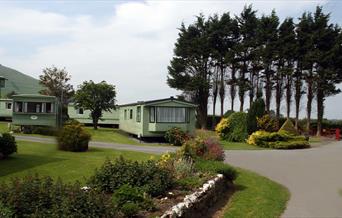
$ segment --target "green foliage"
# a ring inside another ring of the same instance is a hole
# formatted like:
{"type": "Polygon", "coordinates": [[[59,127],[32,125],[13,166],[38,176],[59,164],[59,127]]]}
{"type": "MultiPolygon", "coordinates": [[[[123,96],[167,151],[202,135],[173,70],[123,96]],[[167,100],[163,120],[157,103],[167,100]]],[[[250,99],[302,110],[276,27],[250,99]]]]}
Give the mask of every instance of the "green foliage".
{"type": "Polygon", "coordinates": [[[87,151],[88,149],[88,144],[91,138],[91,136],[83,127],[80,123],[73,121],[74,122],[66,123],[58,135],[57,139],[58,143],[58,149],[61,150],[77,152],[87,151]]]}
{"type": "Polygon", "coordinates": [[[236,113],[232,110],[228,110],[224,113],[223,117],[226,118],[228,118],[231,114],[236,113]]]}
{"type": "Polygon", "coordinates": [[[193,190],[191,189],[196,188],[202,185],[203,183],[202,179],[198,176],[190,176],[192,177],[187,177],[179,179],[177,179],[176,184],[176,185],[182,189],[187,190],[193,190]]]}
{"type": "Polygon", "coordinates": [[[277,131],[276,124],[276,120],[268,114],[265,115],[261,117],[257,117],[257,125],[260,130],[271,132],[277,131]]]}
{"type": "Polygon", "coordinates": [[[252,104],[247,114],[247,125],[248,133],[250,134],[258,130],[257,122],[257,118],[260,117],[262,117],[265,113],[265,103],[263,99],[263,98],[259,97],[261,98],[257,98],[252,104]]]}
{"type": "Polygon", "coordinates": [[[178,127],[174,127],[166,131],[165,136],[166,141],[170,143],[172,145],[176,146],[180,146],[189,138],[187,134],[179,128],[178,127]]]}
{"type": "Polygon", "coordinates": [[[115,216],[114,206],[108,196],[93,190],[82,190],[78,183],[71,185],[64,184],[60,181],[54,182],[50,177],[40,177],[37,175],[30,175],[22,178],[23,179],[14,178],[10,184],[0,184],[0,200],[5,208],[11,208],[14,214],[14,217],[66,217],[78,217],[82,218],[91,217],[98,217],[100,213],[102,217],[111,217],[115,216]]]}
{"type": "Polygon", "coordinates": [[[279,132],[281,131],[285,131],[289,133],[294,135],[298,135],[298,131],[295,128],[295,127],[290,119],[287,119],[284,124],[283,124],[279,130],[279,132]]]}
{"type": "Polygon", "coordinates": [[[75,104],[77,108],[82,108],[86,110],[90,110],[90,115],[93,121],[94,129],[97,129],[99,119],[101,119],[103,111],[109,112],[113,109],[115,109],[115,99],[116,95],[115,86],[107,83],[103,81],[99,83],[94,83],[91,79],[88,83],[88,81],[83,82],[83,84],[79,86],[79,88],[76,93],[74,98],[75,104]]]}
{"type": "Polygon", "coordinates": [[[194,163],[192,159],[190,158],[186,158],[182,157],[184,158],[180,158],[173,161],[174,174],[175,174],[176,179],[191,177],[193,175],[194,171],[194,163]]]}
{"type": "Polygon", "coordinates": [[[120,209],[121,213],[125,216],[123,217],[133,217],[137,215],[140,209],[138,204],[131,202],[126,202],[128,203],[123,204],[121,208],[120,209]]]}
{"type": "Polygon", "coordinates": [[[208,138],[196,137],[185,142],[182,147],[178,150],[178,154],[183,157],[189,157],[193,159],[195,159],[198,157],[208,160],[214,160],[223,161],[225,156],[223,148],[216,138],[210,137],[208,138]]]}
{"type": "Polygon", "coordinates": [[[40,82],[39,80],[39,84],[44,88],[39,93],[44,95],[55,96],[59,101],[61,103],[60,106],[61,115],[63,120],[64,121],[68,119],[67,109],[67,105],[69,101],[73,96],[74,95],[74,91],[73,86],[69,83],[71,79],[71,77],[65,68],[59,69],[57,67],[53,66],[52,67],[48,67],[44,69],[42,75],[39,76],[40,82]]]}
{"type": "Polygon", "coordinates": [[[216,126],[215,130],[219,135],[221,139],[234,142],[241,142],[245,140],[248,136],[247,127],[247,117],[246,113],[241,112],[237,112],[232,114],[227,118],[222,118],[219,124],[216,126]]]}
{"type": "Polygon", "coordinates": [[[137,187],[133,187],[127,184],[126,184],[124,185],[123,185],[113,193],[112,197],[112,201],[116,208],[123,213],[125,217],[131,217],[137,214],[139,210],[150,210],[154,209],[154,205],[152,199],[147,195],[146,194],[142,188],[137,187]]]}
{"type": "Polygon", "coordinates": [[[156,162],[152,160],[141,162],[133,161],[125,159],[121,156],[113,161],[107,160],[95,173],[90,179],[89,182],[90,186],[102,191],[109,193],[113,193],[114,192],[123,185],[126,184],[136,187],[142,187],[146,192],[152,196],[157,196],[162,194],[172,186],[173,182],[173,178],[169,171],[159,166],[156,162]]]}
{"type": "Polygon", "coordinates": [[[237,177],[237,173],[235,169],[228,165],[224,163],[219,161],[201,160],[200,159],[195,162],[195,169],[202,172],[208,172],[218,174],[223,174],[225,177],[226,178],[232,181],[236,179],[237,177]]]}
{"type": "Polygon", "coordinates": [[[3,133],[1,137],[0,138],[0,160],[2,157],[6,157],[5,158],[15,152],[17,152],[17,145],[15,139],[11,134],[7,133],[3,133]]]}
{"type": "Polygon", "coordinates": [[[14,215],[13,211],[10,208],[6,207],[0,200],[0,217],[3,218],[12,218],[14,215]]]}
{"type": "Polygon", "coordinates": [[[23,131],[24,134],[37,134],[49,136],[57,136],[58,134],[58,130],[56,128],[44,126],[24,126],[23,131]]]}
{"type": "Polygon", "coordinates": [[[248,144],[255,145],[261,147],[279,149],[293,149],[306,148],[310,147],[309,143],[304,136],[296,136],[292,134],[285,131],[273,132],[272,133],[264,131],[257,131],[250,135],[248,140],[247,141],[248,144]]]}
{"type": "Polygon", "coordinates": [[[278,149],[294,149],[309,148],[310,146],[309,142],[306,140],[291,140],[289,141],[280,141],[270,142],[269,145],[271,148],[278,149]]]}

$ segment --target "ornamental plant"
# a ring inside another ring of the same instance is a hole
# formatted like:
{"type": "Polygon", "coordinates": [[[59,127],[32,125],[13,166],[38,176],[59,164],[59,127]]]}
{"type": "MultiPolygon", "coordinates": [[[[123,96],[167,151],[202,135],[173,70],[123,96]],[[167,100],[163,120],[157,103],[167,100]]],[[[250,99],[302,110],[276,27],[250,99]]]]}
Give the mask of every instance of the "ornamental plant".
{"type": "Polygon", "coordinates": [[[277,131],[276,122],[276,120],[268,114],[265,115],[261,117],[257,117],[257,125],[260,130],[263,130],[269,132],[273,132],[277,131]]]}
{"type": "Polygon", "coordinates": [[[0,135],[0,159],[5,158],[17,151],[17,145],[15,139],[11,134],[7,133],[3,133],[1,137],[0,135]]]}
{"type": "Polygon", "coordinates": [[[88,149],[88,144],[91,138],[91,136],[83,127],[80,123],[76,121],[71,121],[73,122],[66,123],[58,135],[57,139],[58,143],[58,149],[61,150],[67,151],[80,152],[87,151],[88,149]]]}
{"type": "Polygon", "coordinates": [[[180,146],[189,138],[187,134],[179,128],[178,127],[174,127],[165,132],[165,137],[166,141],[170,143],[172,145],[176,146],[180,146]]]}
{"type": "Polygon", "coordinates": [[[248,136],[247,127],[247,117],[246,113],[241,112],[237,112],[232,114],[227,118],[222,118],[218,125],[216,126],[215,130],[221,139],[234,142],[241,142],[245,140],[248,136]]]}
{"type": "Polygon", "coordinates": [[[178,152],[179,156],[189,157],[195,159],[199,157],[200,158],[207,160],[214,160],[223,161],[224,159],[224,152],[223,148],[217,139],[212,137],[208,138],[206,138],[196,137],[196,138],[186,141],[178,152]]]}

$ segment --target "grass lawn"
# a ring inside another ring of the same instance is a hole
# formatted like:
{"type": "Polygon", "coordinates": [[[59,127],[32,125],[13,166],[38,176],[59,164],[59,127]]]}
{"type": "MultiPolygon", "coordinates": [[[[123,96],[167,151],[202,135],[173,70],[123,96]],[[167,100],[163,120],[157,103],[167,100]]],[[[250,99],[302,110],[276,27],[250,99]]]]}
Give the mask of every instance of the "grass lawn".
{"type": "Polygon", "coordinates": [[[241,169],[237,169],[239,173],[238,179],[234,182],[237,186],[237,190],[231,198],[228,204],[225,209],[224,214],[224,218],[238,218],[242,217],[247,218],[275,218],[280,216],[286,208],[286,205],[290,195],[289,191],[283,186],[264,177],[250,171],[245,170],[241,169]]]}
{"type": "Polygon", "coordinates": [[[223,146],[225,150],[258,150],[267,149],[265,148],[258,147],[256,146],[250,145],[244,142],[232,142],[221,140],[220,141],[220,142],[223,146]]]}
{"type": "Polygon", "coordinates": [[[103,164],[106,158],[115,158],[121,155],[127,158],[137,160],[144,160],[148,159],[153,155],[144,153],[125,151],[121,151],[109,149],[92,148],[87,152],[76,153],[70,152],[58,151],[55,145],[39,143],[25,142],[20,141],[18,144],[18,153],[10,156],[9,159],[1,160],[0,165],[0,182],[9,181],[11,177],[18,177],[26,175],[30,173],[39,173],[39,175],[48,175],[54,178],[61,177],[66,182],[73,182],[77,180],[84,184],[86,178],[92,175],[95,169],[103,164]]]}

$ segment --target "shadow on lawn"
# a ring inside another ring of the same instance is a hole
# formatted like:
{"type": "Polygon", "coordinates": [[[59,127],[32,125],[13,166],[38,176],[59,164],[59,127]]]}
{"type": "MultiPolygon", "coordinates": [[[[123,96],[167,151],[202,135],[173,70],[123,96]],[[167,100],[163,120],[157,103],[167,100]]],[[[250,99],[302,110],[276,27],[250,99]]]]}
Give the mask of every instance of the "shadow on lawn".
{"type": "Polygon", "coordinates": [[[51,163],[66,160],[62,158],[59,158],[34,155],[22,154],[17,154],[13,156],[0,161],[0,177],[26,170],[32,168],[43,165],[51,163]]]}

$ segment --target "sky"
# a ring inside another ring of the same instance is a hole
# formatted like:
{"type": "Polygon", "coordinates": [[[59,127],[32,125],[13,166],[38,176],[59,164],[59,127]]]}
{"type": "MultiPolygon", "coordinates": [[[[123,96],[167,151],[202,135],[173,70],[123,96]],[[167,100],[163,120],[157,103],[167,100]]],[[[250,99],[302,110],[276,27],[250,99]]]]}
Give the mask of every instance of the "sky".
{"type": "MultiPolygon", "coordinates": [[[[274,8],[281,20],[289,16],[297,18],[305,11],[314,11],[317,5],[323,6],[325,12],[330,12],[332,22],[342,25],[342,1],[322,0],[285,0],[281,1],[265,0],[249,1],[227,0],[207,1],[203,0],[147,1],[115,1],[105,0],[101,1],[81,0],[55,1],[0,1],[0,64],[10,67],[36,78],[42,73],[42,69],[53,65],[60,68],[65,67],[72,77],[71,82],[75,88],[85,80],[91,80],[99,82],[104,80],[116,86],[117,92],[117,103],[122,104],[144,100],[163,98],[180,94],[177,90],[171,88],[166,84],[168,64],[173,55],[174,44],[178,35],[178,29],[183,21],[186,25],[193,22],[196,15],[202,13],[207,16],[217,13],[229,12],[233,15],[239,14],[245,5],[252,4],[254,9],[258,10],[258,15],[269,14],[274,8]]],[[[342,104],[342,94],[327,99],[325,117],[342,119],[342,113],[339,108],[342,104]]],[[[305,101],[301,106],[301,114],[305,115],[305,101]]],[[[227,97],[226,109],[230,104],[227,97]]],[[[284,103],[281,111],[285,111],[284,103]]]]}

